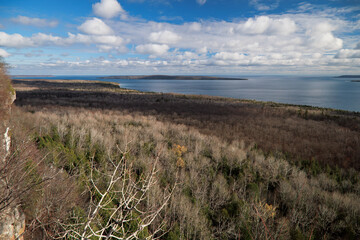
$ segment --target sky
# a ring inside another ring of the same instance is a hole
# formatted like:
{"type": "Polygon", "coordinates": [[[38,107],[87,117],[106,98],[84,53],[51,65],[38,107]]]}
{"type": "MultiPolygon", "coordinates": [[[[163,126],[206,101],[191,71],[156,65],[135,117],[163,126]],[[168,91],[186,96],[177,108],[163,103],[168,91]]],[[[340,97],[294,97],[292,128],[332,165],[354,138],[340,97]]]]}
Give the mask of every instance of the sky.
{"type": "Polygon", "coordinates": [[[278,75],[323,75],[360,74],[360,0],[313,0],[305,1],[283,0],[90,0],[0,0],[0,55],[9,66],[9,74],[98,75],[124,75],[128,74],[239,75],[265,74],[278,75]]]}

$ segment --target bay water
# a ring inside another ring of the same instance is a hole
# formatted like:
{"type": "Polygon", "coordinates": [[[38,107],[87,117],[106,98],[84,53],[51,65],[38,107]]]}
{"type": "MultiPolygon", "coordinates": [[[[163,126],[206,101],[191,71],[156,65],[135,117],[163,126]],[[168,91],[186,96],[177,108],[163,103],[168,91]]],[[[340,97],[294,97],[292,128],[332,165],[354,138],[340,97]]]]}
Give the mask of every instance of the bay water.
{"type": "MultiPolygon", "coordinates": [[[[351,80],[360,80],[349,78],[336,78],[333,76],[317,76],[313,77],[307,76],[226,76],[229,77],[237,77],[246,78],[249,80],[159,80],[153,79],[149,80],[117,79],[101,79],[102,76],[66,76],[37,77],[43,79],[72,79],[109,81],[119,83],[122,88],[126,88],[149,92],[177,93],[186,94],[197,94],[204,95],[228,97],[240,99],[246,99],[262,101],[268,101],[300,105],[307,105],[321,107],[332,108],[360,112],[360,82],[354,82],[351,80]]],[[[26,78],[35,78],[30,76],[26,78]]]]}

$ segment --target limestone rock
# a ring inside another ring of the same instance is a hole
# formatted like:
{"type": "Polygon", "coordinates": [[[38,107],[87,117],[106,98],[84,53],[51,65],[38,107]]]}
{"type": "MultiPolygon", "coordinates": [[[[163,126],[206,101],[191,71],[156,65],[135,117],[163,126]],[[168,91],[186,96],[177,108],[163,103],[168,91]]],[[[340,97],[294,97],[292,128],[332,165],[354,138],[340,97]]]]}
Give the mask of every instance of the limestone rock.
{"type": "Polygon", "coordinates": [[[24,233],[25,229],[25,215],[20,211],[19,211],[18,207],[13,207],[15,208],[11,208],[4,210],[0,216],[0,240],[14,240],[16,239],[23,240],[22,234],[24,233]]]}

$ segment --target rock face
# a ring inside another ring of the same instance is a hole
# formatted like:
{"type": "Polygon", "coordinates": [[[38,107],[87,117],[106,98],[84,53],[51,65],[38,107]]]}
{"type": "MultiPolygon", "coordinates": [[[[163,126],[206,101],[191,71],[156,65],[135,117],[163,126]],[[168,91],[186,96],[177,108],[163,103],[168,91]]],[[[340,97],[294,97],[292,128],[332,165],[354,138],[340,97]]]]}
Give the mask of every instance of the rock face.
{"type": "Polygon", "coordinates": [[[19,211],[18,207],[14,207],[1,212],[0,217],[0,240],[14,240],[16,239],[23,240],[22,234],[24,233],[25,229],[25,215],[19,211]]]}
{"type": "MultiPolygon", "coordinates": [[[[7,158],[10,152],[11,138],[9,122],[10,114],[11,110],[11,106],[14,101],[16,97],[15,92],[12,87],[10,79],[6,75],[4,66],[0,61],[0,167],[6,164],[7,158]]],[[[19,210],[18,206],[9,205],[4,208],[0,204],[0,240],[24,239],[21,237],[25,230],[25,215],[19,210]]],[[[0,200],[5,200],[1,198],[2,190],[4,186],[3,176],[0,176],[0,200]]]]}
{"type": "Polygon", "coordinates": [[[11,138],[10,137],[9,120],[11,108],[12,104],[16,98],[15,90],[12,88],[10,79],[6,76],[5,69],[2,63],[0,63],[0,160],[4,161],[7,155],[9,154],[11,138]]]}

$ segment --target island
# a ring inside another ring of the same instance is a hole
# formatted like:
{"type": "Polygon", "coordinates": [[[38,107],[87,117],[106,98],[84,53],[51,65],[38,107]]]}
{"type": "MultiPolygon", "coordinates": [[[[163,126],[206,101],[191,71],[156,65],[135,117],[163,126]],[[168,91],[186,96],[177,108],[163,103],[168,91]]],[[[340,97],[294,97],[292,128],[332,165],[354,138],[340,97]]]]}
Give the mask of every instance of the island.
{"type": "Polygon", "coordinates": [[[340,76],[335,77],[337,78],[359,78],[360,80],[360,75],[342,75],[340,76]]]}
{"type": "Polygon", "coordinates": [[[38,78],[42,77],[46,78],[50,77],[54,77],[54,75],[13,75],[9,76],[13,79],[16,78],[30,78],[30,77],[34,78],[38,78]]]}
{"type": "Polygon", "coordinates": [[[98,77],[101,79],[123,79],[144,80],[249,80],[244,78],[224,77],[204,76],[200,76],[180,75],[124,75],[122,76],[114,76],[98,77]]]}

